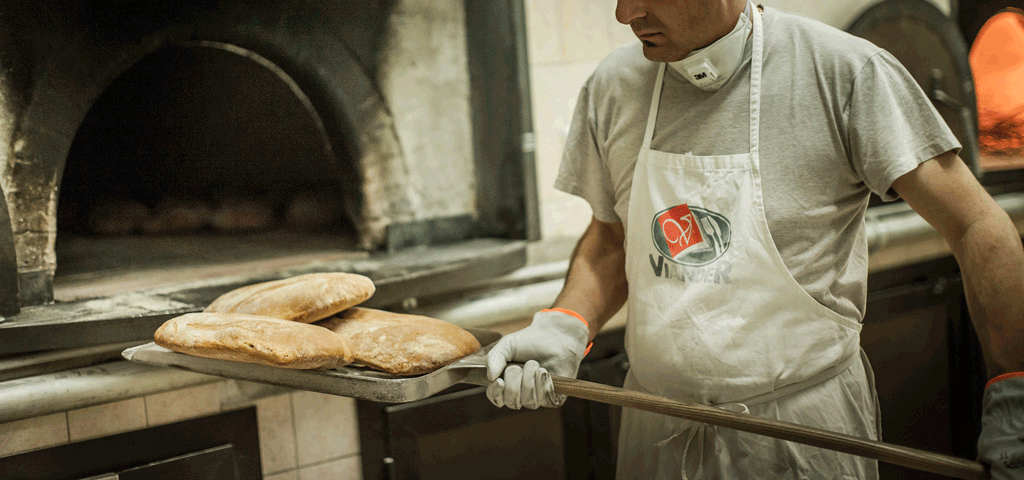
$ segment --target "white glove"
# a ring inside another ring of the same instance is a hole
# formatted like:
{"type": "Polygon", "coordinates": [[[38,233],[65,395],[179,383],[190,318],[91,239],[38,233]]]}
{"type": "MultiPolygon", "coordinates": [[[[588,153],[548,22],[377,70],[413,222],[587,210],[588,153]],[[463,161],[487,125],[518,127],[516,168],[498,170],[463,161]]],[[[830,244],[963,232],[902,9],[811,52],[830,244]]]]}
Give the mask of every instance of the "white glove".
{"type": "Polygon", "coordinates": [[[1004,378],[995,380],[986,388],[983,399],[982,428],[978,443],[978,460],[990,467],[991,479],[998,480],[1024,479],[1024,374],[1011,374],[1004,378]]]}
{"type": "Polygon", "coordinates": [[[506,407],[517,410],[521,408],[556,407],[564,403],[566,396],[555,393],[550,374],[568,377],[575,377],[581,362],[588,349],[589,327],[582,317],[561,309],[548,309],[536,313],[530,326],[502,338],[490,351],[487,358],[487,375],[490,382],[486,392],[488,399],[497,407],[506,407]],[[522,366],[516,365],[505,366],[510,362],[526,363],[522,366]],[[500,378],[503,371],[505,378],[500,378]]]}

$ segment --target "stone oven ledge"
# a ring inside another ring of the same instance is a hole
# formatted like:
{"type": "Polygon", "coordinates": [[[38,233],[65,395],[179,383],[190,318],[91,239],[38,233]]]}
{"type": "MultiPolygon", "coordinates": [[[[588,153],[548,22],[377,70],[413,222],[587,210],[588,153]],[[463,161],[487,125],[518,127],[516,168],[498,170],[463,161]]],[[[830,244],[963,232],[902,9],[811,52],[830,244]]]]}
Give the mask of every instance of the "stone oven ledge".
{"type": "MultiPolygon", "coordinates": [[[[118,360],[106,363],[29,376],[0,382],[0,424],[30,418],[174,390],[221,382],[221,400],[228,403],[244,403],[291,390],[287,388],[226,379],[169,368],[155,367],[118,360]]],[[[528,266],[502,276],[475,283],[456,298],[447,297],[433,304],[426,298],[422,307],[407,303],[409,312],[442,318],[464,327],[484,328],[507,334],[526,326],[535,311],[550,306],[561,287],[568,261],[554,261],[550,263],[528,266]]],[[[118,357],[121,350],[145,342],[141,341],[79,350],[77,356],[91,355],[108,359],[118,357]]],[[[72,363],[75,359],[62,359],[58,353],[36,355],[43,361],[72,363]]],[[[5,368],[17,363],[28,364],[32,360],[17,358],[0,361],[0,380],[5,368]]],[[[624,315],[619,315],[606,328],[620,328],[624,323],[624,315]]],[[[76,355],[70,351],[66,356],[76,355]]]]}
{"type": "Polygon", "coordinates": [[[335,271],[358,273],[371,278],[377,287],[375,294],[364,305],[375,308],[392,308],[412,299],[436,296],[469,288],[477,282],[497,277],[524,265],[527,261],[526,242],[513,240],[479,239],[451,245],[411,249],[359,258],[330,261],[314,261],[294,267],[261,274],[245,274],[196,280],[188,284],[124,292],[114,295],[53,304],[24,307],[16,317],[0,322],[0,356],[49,350],[65,349],[149,339],[158,326],[169,318],[186,313],[200,311],[218,296],[232,289],[257,282],[285,278],[304,273],[335,271]]]}

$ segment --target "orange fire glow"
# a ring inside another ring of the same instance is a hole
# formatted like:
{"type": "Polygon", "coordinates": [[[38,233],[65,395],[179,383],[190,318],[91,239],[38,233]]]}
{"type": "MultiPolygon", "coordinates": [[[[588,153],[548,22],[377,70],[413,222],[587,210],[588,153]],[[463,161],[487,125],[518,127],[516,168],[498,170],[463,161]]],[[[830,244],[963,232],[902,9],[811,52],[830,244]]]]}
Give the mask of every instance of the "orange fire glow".
{"type": "Polygon", "coordinates": [[[1013,154],[1024,154],[1024,12],[1015,10],[1001,12],[989,19],[979,32],[969,54],[969,59],[973,74],[977,93],[981,150],[994,153],[1013,154]]]}

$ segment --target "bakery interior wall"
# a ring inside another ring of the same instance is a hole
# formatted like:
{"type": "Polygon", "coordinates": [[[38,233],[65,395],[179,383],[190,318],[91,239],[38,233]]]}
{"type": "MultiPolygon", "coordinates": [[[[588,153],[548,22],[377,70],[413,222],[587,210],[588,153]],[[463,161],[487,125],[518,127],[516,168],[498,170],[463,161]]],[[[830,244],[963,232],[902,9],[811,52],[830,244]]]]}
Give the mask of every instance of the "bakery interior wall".
{"type": "MultiPolygon", "coordinates": [[[[160,393],[141,395],[128,390],[93,406],[0,423],[0,456],[49,447],[90,438],[106,436],[251,405],[257,406],[262,473],[267,480],[354,479],[362,478],[355,402],[350,399],[307,392],[280,390],[242,382],[184,377],[160,393]]],[[[531,251],[533,264],[564,260],[591,217],[587,203],[552,189],[566,132],[579,87],[604,55],[615,47],[634,40],[628,28],[616,23],[612,15],[615,0],[525,0],[532,104],[535,137],[542,240],[531,251]]],[[[766,4],[820,17],[842,29],[869,3],[846,12],[819,11],[821,3],[810,0],[780,0],[766,4]]],[[[535,301],[543,303],[553,300],[542,295],[535,301]]],[[[0,131],[10,131],[11,125],[0,125],[0,131]]],[[[939,2],[940,9],[949,7],[939,2]]]]}

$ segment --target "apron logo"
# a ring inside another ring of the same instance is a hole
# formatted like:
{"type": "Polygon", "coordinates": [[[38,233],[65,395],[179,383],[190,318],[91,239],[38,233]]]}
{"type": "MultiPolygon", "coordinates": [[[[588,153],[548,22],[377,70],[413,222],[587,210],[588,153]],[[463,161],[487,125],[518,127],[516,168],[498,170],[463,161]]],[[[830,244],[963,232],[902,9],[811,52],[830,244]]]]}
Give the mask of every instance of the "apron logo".
{"type": "Polygon", "coordinates": [[[652,238],[658,251],[672,262],[689,266],[703,266],[711,263],[723,255],[730,245],[731,239],[731,224],[723,215],[698,207],[692,207],[683,203],[657,213],[652,224],[652,238]]]}

